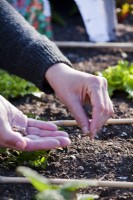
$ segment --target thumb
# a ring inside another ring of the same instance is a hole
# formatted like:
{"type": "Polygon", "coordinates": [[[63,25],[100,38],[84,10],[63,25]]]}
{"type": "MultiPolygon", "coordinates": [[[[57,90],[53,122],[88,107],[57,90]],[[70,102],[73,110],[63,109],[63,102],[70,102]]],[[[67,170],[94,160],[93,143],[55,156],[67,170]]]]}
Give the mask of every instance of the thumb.
{"type": "Polygon", "coordinates": [[[2,133],[0,136],[1,140],[1,144],[2,143],[4,147],[13,149],[18,150],[24,150],[24,149],[26,146],[26,142],[19,132],[16,132],[11,129],[12,128],[8,126],[4,126],[4,130],[3,128],[2,133]]]}
{"type": "Polygon", "coordinates": [[[26,142],[23,136],[18,132],[15,132],[13,131],[9,134],[11,135],[13,147],[11,147],[17,150],[21,150],[21,151],[25,149],[26,145],[26,142]]]}
{"type": "Polygon", "coordinates": [[[70,100],[69,98],[69,103],[67,103],[69,109],[71,113],[72,113],[78,124],[81,128],[83,132],[84,135],[88,135],[89,133],[89,121],[85,112],[79,99],[79,98],[74,96],[73,98],[72,94],[70,100]]]}

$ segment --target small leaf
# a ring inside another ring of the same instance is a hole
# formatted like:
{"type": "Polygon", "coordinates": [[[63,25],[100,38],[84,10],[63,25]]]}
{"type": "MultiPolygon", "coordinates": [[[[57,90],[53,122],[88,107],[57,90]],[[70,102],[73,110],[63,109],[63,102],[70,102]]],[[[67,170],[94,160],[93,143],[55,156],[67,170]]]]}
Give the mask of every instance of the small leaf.
{"type": "Polygon", "coordinates": [[[54,186],[50,185],[50,182],[48,181],[49,180],[39,174],[35,171],[29,168],[25,167],[18,167],[17,169],[17,173],[18,172],[27,177],[35,188],[39,191],[42,192],[42,191],[51,189],[58,188],[58,186],[54,186]]]}
{"type": "Polygon", "coordinates": [[[75,191],[81,188],[86,188],[87,187],[97,185],[95,184],[91,185],[93,184],[85,181],[84,183],[82,182],[83,183],[78,182],[78,184],[76,180],[75,182],[67,183],[62,186],[60,186],[61,191],[62,190],[75,191]]]}

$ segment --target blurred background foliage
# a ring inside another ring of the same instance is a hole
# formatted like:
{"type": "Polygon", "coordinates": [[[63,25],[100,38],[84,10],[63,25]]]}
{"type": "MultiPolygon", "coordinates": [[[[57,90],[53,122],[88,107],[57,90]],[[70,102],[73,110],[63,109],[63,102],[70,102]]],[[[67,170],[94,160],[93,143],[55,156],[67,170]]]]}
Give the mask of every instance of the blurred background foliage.
{"type": "MultiPolygon", "coordinates": [[[[52,20],[54,23],[58,23],[59,25],[64,26],[66,23],[67,17],[72,17],[74,15],[78,15],[80,14],[76,4],[74,0],[69,0],[69,4],[67,0],[65,0],[59,1],[61,2],[57,4],[57,1],[53,0],[49,0],[52,8],[52,20]]],[[[133,15],[133,0],[116,0],[116,13],[118,18],[118,22],[122,22],[130,16],[133,15]]]]}
{"type": "Polygon", "coordinates": [[[117,0],[116,3],[116,10],[118,18],[118,21],[121,22],[127,18],[129,16],[133,15],[133,0],[117,0]]]}
{"type": "MultiPolygon", "coordinates": [[[[8,99],[11,98],[15,98],[19,96],[24,96],[24,95],[33,93],[39,91],[33,84],[26,81],[18,77],[10,75],[6,71],[0,70],[0,94],[6,98],[8,99]]],[[[54,0],[49,0],[51,5],[52,13],[52,21],[64,27],[67,21],[68,17],[72,17],[75,15],[80,15],[79,11],[76,4],[74,0],[68,0],[70,1],[64,0],[58,1],[58,3],[54,0]]],[[[133,0],[116,0],[116,13],[118,17],[118,21],[119,23],[123,23],[127,18],[131,16],[133,19],[133,0]]]]}

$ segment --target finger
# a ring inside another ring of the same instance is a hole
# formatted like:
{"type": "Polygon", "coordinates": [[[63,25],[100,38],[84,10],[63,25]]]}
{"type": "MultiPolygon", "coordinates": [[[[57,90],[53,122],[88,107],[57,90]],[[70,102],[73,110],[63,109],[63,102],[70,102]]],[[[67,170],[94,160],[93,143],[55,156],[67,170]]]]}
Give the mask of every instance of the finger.
{"type": "Polygon", "coordinates": [[[27,135],[26,138],[31,138],[29,139],[35,140],[40,139],[40,137],[36,135],[27,135]]]}
{"type": "Polygon", "coordinates": [[[52,131],[44,130],[34,127],[36,128],[32,127],[28,127],[27,130],[28,134],[36,135],[42,137],[54,137],[59,136],[70,137],[67,135],[69,134],[63,131],[52,131]]]}
{"type": "Polygon", "coordinates": [[[21,135],[20,133],[12,131],[12,129],[8,126],[7,128],[5,123],[5,126],[3,130],[1,130],[1,134],[0,138],[1,140],[0,144],[1,143],[3,147],[10,148],[18,150],[23,150],[25,148],[26,144],[25,140],[24,139],[21,135]]]}
{"type": "Polygon", "coordinates": [[[114,112],[113,105],[109,97],[108,93],[107,88],[103,88],[103,92],[104,104],[105,107],[103,112],[102,115],[100,127],[101,128],[110,117],[114,112]]]}
{"type": "MultiPolygon", "coordinates": [[[[20,145],[19,147],[17,146],[7,144],[3,143],[0,142],[0,147],[2,148],[6,148],[19,151],[24,151],[25,147],[24,148],[20,148],[20,145]]],[[[26,142],[25,141],[25,143],[26,143],[26,142]]]]}
{"type": "Polygon", "coordinates": [[[56,125],[49,122],[45,122],[40,120],[36,120],[34,119],[28,118],[28,126],[30,127],[34,127],[46,130],[56,131],[58,129],[56,125]]]}
{"type": "Polygon", "coordinates": [[[101,119],[99,123],[99,131],[103,125],[104,125],[107,120],[113,113],[113,106],[108,94],[107,87],[107,85],[105,81],[102,88],[103,97],[104,105],[103,113],[102,111],[101,115],[101,119]]]}
{"type": "Polygon", "coordinates": [[[99,130],[100,128],[101,120],[104,109],[104,102],[102,90],[100,87],[99,90],[96,92],[93,91],[91,95],[92,112],[92,120],[90,126],[91,138],[94,138],[99,130]]]}
{"type": "Polygon", "coordinates": [[[60,143],[60,146],[63,147],[65,147],[71,144],[71,142],[69,138],[67,137],[58,136],[57,135],[56,140],[57,138],[60,143]]]}
{"type": "Polygon", "coordinates": [[[71,142],[69,138],[65,137],[67,138],[61,137],[63,138],[59,137],[55,138],[50,137],[46,138],[36,139],[35,140],[25,137],[26,142],[27,144],[25,150],[28,151],[43,150],[48,150],[57,148],[61,147],[65,147],[69,145],[70,145],[71,142]]]}
{"type": "Polygon", "coordinates": [[[89,121],[85,112],[79,99],[77,96],[71,95],[71,97],[67,103],[67,105],[69,109],[73,115],[77,122],[81,128],[83,132],[85,135],[88,134],[89,130],[89,121]]]}
{"type": "Polygon", "coordinates": [[[51,140],[55,139],[59,141],[60,143],[60,147],[65,147],[69,145],[70,143],[70,139],[66,137],[59,136],[53,137],[44,137],[46,138],[42,137],[41,137],[33,135],[29,135],[25,137],[28,138],[29,138],[33,140],[37,140],[34,142],[41,141],[41,143],[43,139],[44,141],[47,140],[51,140]]]}
{"type": "Polygon", "coordinates": [[[113,107],[109,97],[108,94],[106,82],[105,81],[103,85],[99,90],[99,92],[95,93],[95,97],[91,99],[93,99],[94,100],[92,104],[93,104],[92,120],[90,129],[92,134],[92,138],[94,138],[95,137],[97,133],[105,123],[110,116],[112,115],[113,111],[113,107]],[[98,99],[99,101],[95,100],[98,99]]]}

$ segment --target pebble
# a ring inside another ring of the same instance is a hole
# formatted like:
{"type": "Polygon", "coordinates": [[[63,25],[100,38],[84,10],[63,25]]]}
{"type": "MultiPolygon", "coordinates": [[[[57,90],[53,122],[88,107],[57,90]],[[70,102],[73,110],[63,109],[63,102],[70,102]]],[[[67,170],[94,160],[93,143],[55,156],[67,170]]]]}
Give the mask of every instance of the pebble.
{"type": "Polygon", "coordinates": [[[127,136],[127,133],[126,132],[122,132],[121,135],[122,136],[127,136]]]}
{"type": "Polygon", "coordinates": [[[107,128],[105,127],[103,127],[102,132],[106,132],[107,130],[107,128]]]}
{"type": "Polygon", "coordinates": [[[106,143],[109,147],[110,146],[114,145],[113,142],[108,142],[106,143]]]}
{"type": "Polygon", "coordinates": [[[118,177],[119,180],[125,180],[129,177],[118,177]]]}
{"type": "Polygon", "coordinates": [[[121,52],[121,54],[122,58],[126,59],[128,57],[127,53],[123,52],[121,52]]]}
{"type": "Polygon", "coordinates": [[[82,138],[80,133],[79,135],[78,133],[78,138],[81,139],[82,138]]]}
{"type": "Polygon", "coordinates": [[[70,158],[75,161],[76,159],[77,161],[77,159],[75,155],[71,155],[70,158]]]}
{"type": "Polygon", "coordinates": [[[79,166],[77,169],[81,171],[84,171],[84,167],[83,166],[79,166]]]}

